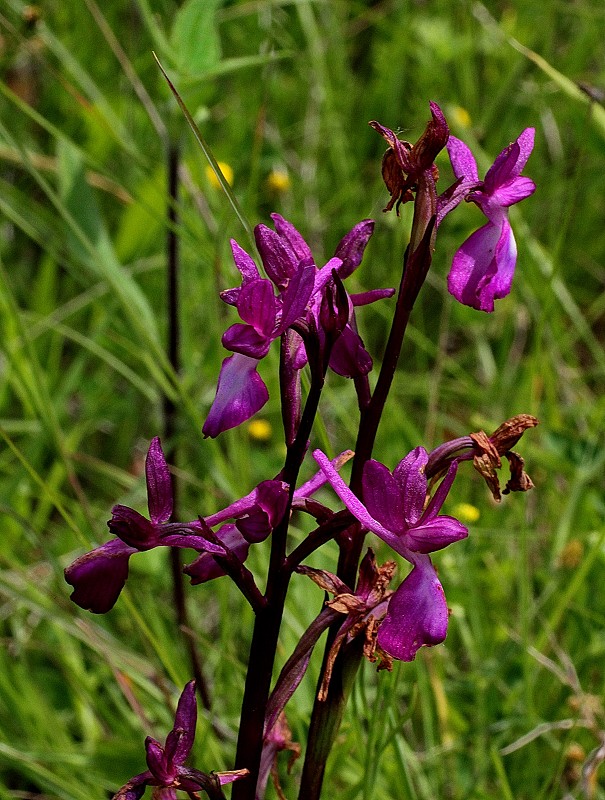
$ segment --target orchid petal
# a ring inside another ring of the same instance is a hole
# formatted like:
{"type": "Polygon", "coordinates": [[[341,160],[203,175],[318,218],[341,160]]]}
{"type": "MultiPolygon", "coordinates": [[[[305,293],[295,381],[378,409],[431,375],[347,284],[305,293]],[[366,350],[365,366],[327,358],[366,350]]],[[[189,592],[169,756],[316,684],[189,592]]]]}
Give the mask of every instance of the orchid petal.
{"type": "Polygon", "coordinates": [[[145,792],[147,786],[155,782],[151,771],[146,771],[137,775],[128,781],[114,796],[111,800],[139,800],[145,792]]]}
{"type": "MultiPolygon", "coordinates": [[[[294,493],[294,504],[298,500],[310,497],[323,486],[328,481],[326,476],[320,469],[312,478],[300,486],[294,493]]],[[[337,471],[348,461],[354,456],[354,452],[350,450],[345,450],[330,462],[337,471]]]]}
{"type": "Polygon", "coordinates": [[[352,329],[351,325],[347,324],[339,337],[335,340],[330,356],[329,367],[337,374],[347,378],[354,378],[366,375],[371,371],[373,364],[372,358],[366,350],[358,333],[352,329]]]}
{"type": "Polygon", "coordinates": [[[258,333],[267,337],[273,330],[275,326],[277,311],[277,303],[271,282],[266,279],[257,279],[246,284],[242,287],[237,304],[237,310],[242,320],[255,328],[258,333]]]}
{"type": "Polygon", "coordinates": [[[173,508],[173,494],[171,477],[161,445],[159,437],[155,437],[150,444],[145,463],[148,503],[150,518],[153,523],[160,524],[167,522],[172,514],[173,508]]]}
{"type": "Polygon", "coordinates": [[[290,278],[295,275],[299,264],[299,260],[287,240],[283,238],[273,230],[264,225],[258,224],[254,231],[256,243],[266,272],[275,285],[282,289],[286,287],[290,278]]]}
{"type": "Polygon", "coordinates": [[[155,525],[132,508],[118,504],[112,508],[112,517],[107,523],[109,530],[128,545],[142,551],[148,550],[157,546],[159,542],[159,534],[155,525]]]}
{"type": "Polygon", "coordinates": [[[223,547],[210,541],[204,537],[194,534],[182,533],[180,534],[170,534],[162,537],[160,542],[161,546],[175,547],[185,549],[192,549],[204,552],[208,552],[220,556],[225,555],[225,551],[223,547]]]}
{"type": "Polygon", "coordinates": [[[458,178],[469,184],[478,183],[479,179],[476,161],[469,147],[462,141],[454,136],[450,135],[446,146],[454,175],[458,178]]]}
{"type": "Polygon", "coordinates": [[[260,278],[259,270],[256,264],[249,254],[244,250],[240,246],[235,240],[231,239],[230,241],[234,262],[242,277],[245,283],[260,278]]]}
{"type": "Polygon", "coordinates": [[[279,235],[288,242],[292,250],[300,261],[311,261],[314,265],[312,253],[306,242],[294,225],[275,212],[271,216],[276,230],[279,235]]]}
{"type": "Polygon", "coordinates": [[[403,516],[407,525],[415,525],[422,515],[427,493],[427,482],[424,470],[428,460],[427,451],[422,447],[417,447],[409,453],[397,466],[392,473],[400,489],[404,504],[403,516]]]}
{"type": "Polygon", "coordinates": [[[524,167],[533,149],[535,132],[535,128],[526,128],[519,137],[499,154],[485,176],[485,190],[489,195],[505,183],[518,176],[524,167]]]}
{"type": "Polygon", "coordinates": [[[138,550],[125,544],[119,539],[113,539],[103,545],[83,555],[65,569],[65,581],[75,588],[70,599],[83,609],[99,614],[108,612],[115,604],[128,576],[128,564],[130,556],[138,550]]]}
{"type": "Polygon", "coordinates": [[[339,276],[344,279],[352,274],[362,261],[363,255],[368,242],[373,233],[375,222],[370,219],[365,219],[355,225],[340,241],[335,251],[334,256],[341,259],[342,265],[339,271],[339,276]]]}
{"type": "Polygon", "coordinates": [[[354,308],[355,307],[367,305],[382,299],[386,299],[392,297],[395,293],[395,288],[386,288],[382,289],[376,289],[365,292],[348,295],[354,308]]]}
{"type": "Polygon", "coordinates": [[[262,379],[256,371],[259,361],[240,354],[235,354],[223,360],[215,398],[203,428],[204,436],[216,437],[222,432],[237,426],[244,422],[251,417],[264,406],[268,399],[268,391],[262,379]]]}
{"type": "Polygon", "coordinates": [[[281,497],[287,497],[288,491],[288,484],[282,481],[273,479],[262,482],[247,495],[239,499],[222,510],[205,518],[205,522],[208,526],[212,527],[229,519],[234,519],[242,516],[248,513],[256,505],[260,503],[264,508],[268,503],[268,498],[277,505],[282,502],[281,497]]]}
{"type": "Polygon", "coordinates": [[[314,291],[313,292],[314,296],[320,295],[322,291],[332,279],[332,270],[336,270],[338,274],[342,264],[341,258],[332,257],[328,262],[316,272],[314,291]]]}
{"type": "Polygon", "coordinates": [[[416,565],[390,599],[387,613],[378,631],[377,643],[387,654],[396,659],[411,662],[422,645],[432,646],[441,643],[446,638],[448,623],[448,610],[442,586],[428,556],[419,556],[416,565]]]}
{"type": "Polygon", "coordinates": [[[190,752],[194,742],[197,716],[197,708],[195,690],[196,686],[195,679],[186,684],[179,699],[173,728],[166,740],[166,752],[173,764],[179,766],[183,764],[190,752]]]}
{"type": "Polygon", "coordinates": [[[304,264],[302,262],[297,272],[291,279],[286,289],[282,295],[282,317],[278,332],[280,334],[293,324],[295,321],[303,315],[314,289],[315,279],[317,271],[313,262],[304,264]]]}
{"type": "Polygon", "coordinates": [[[161,744],[148,735],[145,741],[146,759],[149,769],[160,785],[171,784],[176,776],[176,772],[171,764],[168,764],[165,755],[164,749],[161,744]]]}
{"type": "Polygon", "coordinates": [[[440,550],[455,542],[468,537],[468,529],[453,517],[442,515],[409,529],[405,534],[406,544],[411,551],[425,554],[440,550]]]}
{"type": "Polygon", "coordinates": [[[427,508],[422,516],[422,524],[435,518],[441,509],[456,476],[458,467],[458,461],[454,460],[450,465],[446,474],[431,499],[427,508]]]}
{"type": "MultiPolygon", "coordinates": [[[[509,290],[516,261],[516,250],[508,222],[503,219],[501,227],[489,222],[470,236],[455,254],[448,278],[448,290],[458,300],[464,304],[483,311],[493,311],[495,294],[489,287],[498,270],[497,251],[501,250],[501,258],[510,277],[508,285],[509,290]],[[504,222],[509,236],[507,249],[500,244],[504,230],[504,222]]],[[[508,291],[504,291],[500,296],[504,296],[508,291]]]]}
{"type": "Polygon", "coordinates": [[[257,331],[252,325],[240,323],[235,323],[227,329],[223,335],[221,341],[224,348],[231,351],[246,357],[252,358],[258,361],[265,357],[269,351],[273,338],[257,331]]]}
{"type": "Polygon", "coordinates": [[[492,202],[496,203],[501,207],[507,207],[519,202],[533,194],[536,188],[534,181],[529,178],[523,176],[519,176],[495,189],[491,196],[492,202]]]}
{"type": "Polygon", "coordinates": [[[403,505],[405,496],[401,493],[401,487],[387,467],[374,459],[367,461],[364,467],[362,480],[364,501],[368,512],[388,530],[398,533],[403,533],[404,529],[403,505]]]}
{"type": "Polygon", "coordinates": [[[376,534],[399,553],[400,543],[397,536],[374,519],[363,504],[346,485],[329,460],[321,450],[315,450],[312,455],[328,479],[333,489],[348,509],[362,525],[376,534]]]}
{"type": "MultiPolygon", "coordinates": [[[[191,577],[191,585],[201,584],[222,576],[226,574],[224,570],[209,552],[204,552],[190,564],[183,567],[183,572],[191,577]]],[[[249,544],[234,524],[227,524],[222,526],[216,534],[217,540],[243,563],[248,556],[249,544]]]]}

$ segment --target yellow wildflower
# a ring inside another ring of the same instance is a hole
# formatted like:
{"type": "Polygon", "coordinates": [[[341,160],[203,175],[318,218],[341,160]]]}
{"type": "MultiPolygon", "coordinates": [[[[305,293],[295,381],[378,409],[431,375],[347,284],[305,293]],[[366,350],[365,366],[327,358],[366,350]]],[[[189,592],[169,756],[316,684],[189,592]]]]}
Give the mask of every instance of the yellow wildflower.
{"type": "Polygon", "coordinates": [[[471,504],[463,502],[456,504],[453,510],[453,515],[461,522],[465,524],[471,524],[477,522],[480,517],[480,510],[471,504]]]}
{"type": "MultiPolygon", "coordinates": [[[[223,175],[229,186],[233,186],[234,174],[232,167],[226,162],[218,161],[218,165],[223,175]]],[[[211,186],[216,189],[220,189],[221,185],[212,167],[208,164],[205,169],[206,176],[211,186]]]]}
{"type": "Polygon", "coordinates": [[[262,419],[251,420],[248,426],[248,432],[251,439],[261,442],[266,442],[270,440],[272,435],[272,427],[269,421],[262,419]]]}
{"type": "Polygon", "coordinates": [[[268,189],[277,193],[282,193],[290,189],[291,183],[288,173],[284,169],[276,168],[271,171],[267,177],[266,182],[268,189]]]}

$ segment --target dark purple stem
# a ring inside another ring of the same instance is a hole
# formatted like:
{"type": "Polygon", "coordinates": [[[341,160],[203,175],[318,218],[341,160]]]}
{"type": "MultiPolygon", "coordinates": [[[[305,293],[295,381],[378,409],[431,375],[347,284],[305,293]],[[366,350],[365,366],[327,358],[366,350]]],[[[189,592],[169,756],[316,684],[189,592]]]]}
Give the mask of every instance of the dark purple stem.
{"type": "Polygon", "coordinates": [[[233,785],[232,800],[255,800],[257,782],[263,743],[264,724],[279,633],[289,581],[293,570],[286,562],[286,544],[292,500],[300,468],[306,453],[309,438],[318,407],[327,369],[328,353],[322,356],[312,340],[308,345],[308,353],[312,376],[310,389],[296,436],[288,448],[284,467],[280,478],[290,486],[289,500],[284,516],[272,532],[270,560],[265,597],[266,605],[257,612],[250,650],[240,721],[235,769],[247,768],[250,772],[249,777],[233,785]]]}

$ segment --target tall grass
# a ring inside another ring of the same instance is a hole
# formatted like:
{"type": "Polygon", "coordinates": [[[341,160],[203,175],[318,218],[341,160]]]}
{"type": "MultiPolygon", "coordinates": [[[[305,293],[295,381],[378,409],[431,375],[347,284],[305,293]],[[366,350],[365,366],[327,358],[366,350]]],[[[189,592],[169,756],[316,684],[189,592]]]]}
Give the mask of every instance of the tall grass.
{"type": "MultiPolygon", "coordinates": [[[[192,112],[215,157],[234,169],[233,191],[249,224],[265,220],[274,209],[293,221],[321,259],[357,220],[374,216],[378,227],[355,279],[358,289],[395,285],[409,221],[380,214],[386,198],[379,167],[384,144],[366,123],[376,118],[414,140],[427,119],[430,98],[442,104],[454,132],[482,154],[483,167],[528,124],[538,128],[536,148],[526,171],[538,184],[536,195],[511,215],[520,249],[513,291],[491,317],[454,304],[444,288],[449,258],[479,219],[471,206],[440,228],[440,250],[413,318],[398,378],[375,450],[391,466],[411,448],[483,428],[524,410],[542,421],[520,445],[537,489],[495,505],[470,469],[458,480],[447,507],[463,501],[481,510],[468,541],[437,559],[453,616],[446,644],[377,676],[368,664],[359,679],[328,768],[324,795],[345,800],[605,797],[595,762],[586,759],[603,737],[605,664],[604,519],[605,128],[601,103],[576,86],[605,87],[605,11],[600,2],[379,2],[146,0],[40,4],[39,17],[21,0],[0,2],[0,261],[0,487],[1,533],[0,797],[58,797],[73,800],[105,797],[144,766],[142,742],[147,733],[162,737],[171,726],[171,705],[191,673],[186,645],[174,622],[168,567],[162,554],[134,560],[128,591],[108,616],[96,618],[71,605],[61,570],[90,544],[104,542],[111,504],[144,505],[142,458],[149,438],[162,432],[162,401],[168,395],[178,409],[173,441],[183,514],[207,514],[281,468],[279,411],[275,399],[261,412],[274,431],[266,444],[245,428],[205,442],[200,435],[223,355],[219,337],[231,319],[217,292],[239,282],[227,250],[230,236],[247,246],[246,231],[206,172],[206,163],[152,57],[154,49],[192,112]],[[176,375],[165,353],[166,152],[170,144],[182,153],[177,232],[181,246],[182,370],[176,375]],[[276,189],[268,179],[274,169],[288,175],[288,186],[276,189]],[[596,771],[578,788],[581,765],[596,771]]],[[[194,759],[201,769],[231,768],[251,620],[241,599],[224,578],[185,594],[213,705],[200,721],[194,759]]],[[[349,383],[333,375],[322,408],[326,447],[350,447],[355,429],[355,399],[349,383]]],[[[283,624],[282,664],[322,601],[300,576],[283,624]]],[[[288,713],[295,739],[304,742],[319,663],[314,662],[288,713]]],[[[379,359],[388,316],[379,304],[360,313],[364,341],[379,359]]],[[[293,798],[298,766],[289,777],[283,764],[284,794],[293,798]]],[[[259,568],[266,555],[255,551],[250,566],[259,568]]]]}

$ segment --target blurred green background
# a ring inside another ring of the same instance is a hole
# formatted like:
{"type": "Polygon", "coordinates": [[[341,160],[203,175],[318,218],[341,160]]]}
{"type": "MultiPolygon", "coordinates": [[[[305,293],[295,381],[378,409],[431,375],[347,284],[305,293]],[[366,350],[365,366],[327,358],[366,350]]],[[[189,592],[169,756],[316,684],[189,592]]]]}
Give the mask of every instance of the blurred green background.
{"type": "MultiPolygon", "coordinates": [[[[388,197],[379,172],[384,143],[366,124],[376,118],[413,142],[426,125],[429,99],[442,105],[453,133],[473,147],[482,171],[527,125],[537,127],[536,148],[525,171],[539,186],[532,198],[510,211],[520,253],[513,291],[490,316],[456,304],[444,288],[451,255],[482,218],[476,207],[462,207],[441,226],[433,267],[414,314],[375,454],[392,468],[410,448],[497,426],[507,417],[526,411],[542,420],[518,445],[537,488],[496,505],[471,467],[461,470],[445,512],[467,515],[470,539],[435,557],[453,616],[446,644],[378,676],[369,663],[363,668],[328,767],[324,796],[348,799],[605,798],[598,770],[605,733],[603,702],[605,643],[604,543],[605,293],[605,8],[600,0],[480,2],[448,0],[318,1],[122,0],[26,3],[0,0],[0,626],[0,798],[105,798],[144,766],[144,735],[164,739],[179,691],[192,674],[186,646],[176,626],[166,553],[155,551],[133,559],[128,590],[105,618],[94,617],[72,605],[61,572],[78,554],[106,540],[110,508],[116,501],[145,510],[143,460],[150,437],[163,433],[163,397],[175,405],[174,459],[182,518],[211,513],[279,471],[283,454],[274,351],[260,368],[272,397],[259,416],[266,426],[246,425],[211,442],[200,435],[224,354],[219,337],[236,316],[217,296],[239,281],[228,250],[230,236],[250,245],[152,58],[154,50],[181,93],[252,226],[276,210],[297,225],[322,264],[351,226],[364,217],[376,218],[376,231],[349,291],[397,285],[410,217],[381,214],[388,197]],[[176,376],[166,357],[166,177],[168,148],[180,153],[179,234],[183,368],[176,376]]],[[[213,709],[201,715],[194,754],[198,769],[231,768],[252,615],[226,578],[186,592],[192,628],[209,686],[213,709]]],[[[314,443],[335,452],[354,445],[357,415],[353,386],[332,374],[321,407],[323,426],[314,443]]],[[[283,663],[324,598],[300,575],[293,582],[278,660],[283,663]]],[[[379,362],[393,305],[384,301],[357,314],[366,346],[379,362]]],[[[319,665],[315,659],[287,714],[296,740],[304,743],[319,665]]],[[[285,759],[280,769],[285,796],[295,798],[299,763],[287,775],[285,759]]],[[[267,554],[257,546],[249,564],[261,576],[267,554]]],[[[332,567],[336,551],[329,546],[312,563],[332,567]]],[[[442,188],[452,179],[446,157],[441,157],[442,188]]]]}

